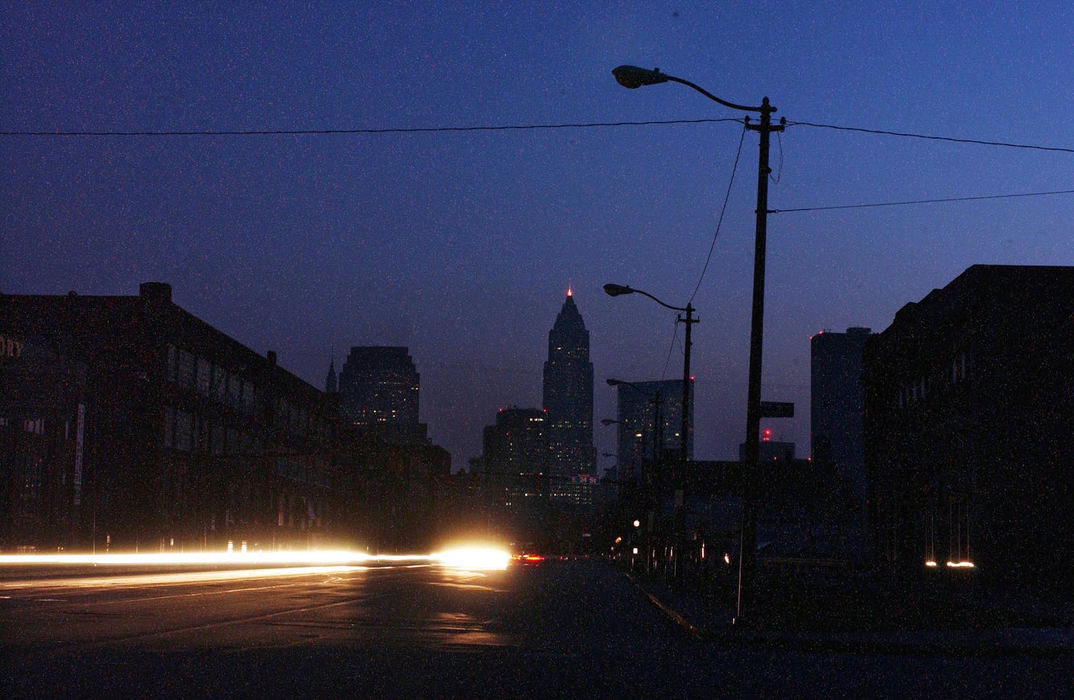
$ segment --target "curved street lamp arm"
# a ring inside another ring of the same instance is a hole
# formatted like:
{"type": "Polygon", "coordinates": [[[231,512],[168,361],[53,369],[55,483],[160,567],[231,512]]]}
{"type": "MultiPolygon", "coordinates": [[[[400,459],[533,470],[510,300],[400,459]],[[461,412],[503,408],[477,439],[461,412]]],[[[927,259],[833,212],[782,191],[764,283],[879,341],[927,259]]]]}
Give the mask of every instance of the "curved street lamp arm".
{"type": "Polygon", "coordinates": [[[627,285],[609,284],[605,284],[604,289],[607,294],[611,296],[616,296],[634,293],[642,294],[668,309],[679,311],[692,311],[692,309],[685,307],[678,307],[668,304],[651,294],[643,290],[633,288],[627,285]]]}
{"type": "Polygon", "coordinates": [[[776,109],[767,105],[767,98],[761,107],[752,107],[736,104],[722,99],[712,94],[694,83],[665,73],[661,73],[658,68],[651,70],[629,65],[622,65],[612,70],[615,80],[625,87],[635,89],[644,85],[652,85],[670,81],[679,83],[689,87],[718,103],[722,105],[736,110],[769,113],[776,111],[776,109]]]}
{"type": "MultiPolygon", "coordinates": [[[[697,85],[687,80],[665,74],[664,76],[669,81],[680,83],[691,88],[712,100],[724,106],[737,110],[755,112],[761,112],[765,111],[766,107],[754,107],[739,105],[722,99],[716,96],[697,85]]],[[[768,112],[774,112],[777,108],[768,107],[768,112]]]]}
{"type": "Polygon", "coordinates": [[[642,290],[634,289],[632,291],[643,295],[653,300],[662,306],[669,309],[683,312],[687,311],[687,307],[677,307],[666,303],[649,293],[642,290]]]}
{"type": "MultiPolygon", "coordinates": [[[[610,387],[628,386],[640,393],[650,397],[654,396],[653,392],[644,389],[632,382],[613,378],[609,378],[605,381],[610,387]]],[[[659,395],[659,391],[657,391],[655,395],[659,395]]]]}

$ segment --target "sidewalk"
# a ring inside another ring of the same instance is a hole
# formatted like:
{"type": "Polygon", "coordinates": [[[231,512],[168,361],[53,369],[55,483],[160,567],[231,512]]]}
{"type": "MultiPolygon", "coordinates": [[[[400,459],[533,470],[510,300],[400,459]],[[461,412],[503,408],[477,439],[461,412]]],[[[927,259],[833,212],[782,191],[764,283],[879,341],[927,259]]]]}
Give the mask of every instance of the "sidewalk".
{"type": "Polygon", "coordinates": [[[872,604],[833,613],[839,602],[832,600],[804,617],[800,609],[780,610],[787,602],[770,600],[764,615],[758,613],[748,626],[733,626],[733,607],[710,596],[668,585],[659,580],[624,572],[637,588],[678,624],[698,638],[726,644],[741,644],[815,652],[959,657],[1074,656],[1074,628],[1067,613],[1048,620],[1038,615],[1021,616],[1016,613],[954,607],[938,613],[937,601],[915,601],[909,613],[897,610],[898,601],[880,600],[881,595],[854,593],[857,600],[872,598],[872,604]]]}

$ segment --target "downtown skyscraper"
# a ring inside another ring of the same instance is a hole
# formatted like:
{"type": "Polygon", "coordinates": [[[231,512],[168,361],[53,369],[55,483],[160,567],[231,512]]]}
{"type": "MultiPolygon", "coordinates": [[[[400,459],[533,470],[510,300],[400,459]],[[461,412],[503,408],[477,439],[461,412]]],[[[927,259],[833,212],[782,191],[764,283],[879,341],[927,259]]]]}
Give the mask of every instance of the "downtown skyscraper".
{"type": "MultiPolygon", "coordinates": [[[[617,445],[619,478],[625,480],[641,477],[643,465],[647,462],[654,464],[662,460],[672,461],[682,449],[682,380],[658,380],[626,383],[617,386],[617,445]]],[[[687,424],[686,459],[693,459],[693,406],[691,403],[687,424]]]]}
{"type": "Polygon", "coordinates": [[[595,472],[596,462],[593,441],[593,366],[589,359],[590,340],[581,315],[574,301],[572,292],[569,288],[566,298],[548,337],[548,354],[543,373],[543,407],[547,413],[547,433],[549,456],[549,467],[553,477],[566,478],[595,472]]]}
{"type": "Polygon", "coordinates": [[[406,346],[353,346],[338,377],[339,409],[343,420],[363,432],[379,434],[390,442],[401,444],[428,444],[427,426],[419,422],[420,376],[406,346]]]}

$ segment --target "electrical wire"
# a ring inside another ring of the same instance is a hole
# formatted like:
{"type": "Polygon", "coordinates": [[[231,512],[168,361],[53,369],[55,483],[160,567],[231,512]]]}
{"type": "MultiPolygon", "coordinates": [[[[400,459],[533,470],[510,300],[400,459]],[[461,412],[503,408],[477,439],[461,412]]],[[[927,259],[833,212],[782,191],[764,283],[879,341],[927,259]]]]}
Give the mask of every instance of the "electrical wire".
{"type": "Polygon", "coordinates": [[[781,131],[776,131],[777,140],[779,151],[779,159],[776,174],[774,177],[769,173],[769,178],[772,183],[778,185],[781,178],[784,160],[784,153],[782,144],[781,131]]]}
{"type": "Polygon", "coordinates": [[[1037,145],[964,138],[960,138],[876,129],[844,126],[809,122],[788,120],[786,126],[802,126],[863,133],[959,143],[1045,151],[1068,153],[1074,153],[1074,148],[1037,145]]]}
{"type": "MultiPolygon", "coordinates": [[[[216,130],[61,130],[54,131],[38,130],[0,130],[0,137],[145,137],[323,135],[404,134],[429,133],[566,129],[636,126],[649,126],[741,122],[740,118],[716,118],[601,122],[463,126],[332,129],[238,129],[216,130]]],[[[802,126],[826,129],[950,142],[1066,153],[1074,153],[1074,148],[952,137],[888,130],[788,120],[786,126],[802,126]]]]}
{"type": "Polygon", "coordinates": [[[959,197],[928,199],[873,203],[864,203],[845,205],[777,209],[768,209],[767,212],[772,214],[850,209],[898,206],[985,200],[1070,194],[1074,194],[1074,190],[1061,190],[1057,191],[1005,194],[959,197]]]}
{"type": "Polygon", "coordinates": [[[704,118],[692,119],[539,124],[420,127],[327,129],[200,130],[74,131],[9,130],[0,132],[0,136],[55,137],[164,137],[187,136],[267,136],[397,134],[463,132],[537,130],[609,127],[697,124],[728,122],[742,122],[737,118],[704,118]]]}
{"type": "Polygon", "coordinates": [[[676,344],[678,340],[678,335],[677,331],[678,327],[678,319],[673,324],[673,334],[667,355],[664,367],[661,376],[661,382],[666,378],[672,355],[676,344]]]}
{"type": "Polygon", "coordinates": [[[692,303],[700,287],[705,276],[710,263],[716,241],[720,232],[736,173],[744,141],[744,137],[747,130],[744,124],[732,169],[724,199],[718,219],[716,227],[704,265],[695,288],[687,303],[692,303]]]}

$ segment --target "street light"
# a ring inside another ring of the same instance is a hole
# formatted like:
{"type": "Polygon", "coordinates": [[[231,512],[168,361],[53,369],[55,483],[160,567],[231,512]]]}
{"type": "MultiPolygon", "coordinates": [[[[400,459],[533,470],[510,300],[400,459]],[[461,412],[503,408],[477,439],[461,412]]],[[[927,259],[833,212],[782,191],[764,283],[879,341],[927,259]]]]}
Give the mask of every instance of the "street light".
{"type": "Polygon", "coordinates": [[[769,161],[770,133],[784,131],[785,119],[781,119],[778,125],[771,125],[771,114],[778,110],[769,104],[768,98],[764,97],[760,106],[754,107],[732,103],[715,96],[692,82],[653,70],[624,65],[614,69],[612,73],[619,84],[631,89],[666,82],[676,82],[691,88],[713,101],[732,109],[760,113],[760,124],[753,124],[746,118],[746,128],[759,133],[759,154],[752,312],[744,474],[743,479],[743,494],[742,551],[739,558],[739,577],[736,607],[736,622],[743,617],[743,590],[751,590],[756,551],[756,513],[754,493],[756,476],[759,466],[759,438],[761,411],[760,401],[762,357],[765,258],[766,239],[768,178],[770,173],[769,161]]]}
{"type": "MultiPolygon", "coordinates": [[[[679,460],[678,471],[670,480],[674,492],[675,514],[673,534],[677,541],[675,546],[682,552],[682,540],[685,535],[685,498],[690,426],[691,385],[690,364],[692,342],[691,337],[692,325],[699,321],[693,317],[694,309],[689,301],[685,307],[679,307],[666,303],[651,293],[624,285],[610,283],[603,286],[607,294],[614,297],[635,293],[648,297],[663,307],[679,312],[684,312],[685,316],[677,315],[676,321],[685,323],[685,334],[683,358],[682,392],[679,460]]],[[[676,572],[682,571],[676,560],[676,572]]]]}
{"type": "MultiPolygon", "coordinates": [[[[651,469],[646,470],[644,458],[642,458],[640,483],[638,487],[640,491],[641,501],[647,516],[648,524],[647,529],[650,534],[653,530],[653,485],[654,477],[659,469],[660,458],[663,452],[663,424],[661,412],[662,393],[658,388],[654,393],[632,382],[611,378],[607,378],[606,383],[612,387],[629,386],[640,394],[651,397],[654,411],[653,420],[652,440],[653,452],[651,469]]],[[[647,550],[646,557],[646,572],[648,572],[651,558],[647,550]]],[[[642,438],[642,433],[638,433],[636,437],[642,438]]],[[[644,451],[644,440],[641,447],[644,451]]]]}
{"type": "Polygon", "coordinates": [[[694,309],[689,301],[685,307],[679,307],[668,304],[648,292],[623,285],[608,283],[603,286],[604,291],[610,296],[614,297],[628,294],[637,293],[647,297],[664,307],[672,310],[685,312],[685,317],[677,315],[676,322],[682,322],[686,325],[684,345],[684,355],[682,389],[680,459],[682,472],[681,476],[685,476],[685,469],[688,458],[689,417],[691,394],[690,360],[692,343],[691,338],[691,327],[699,321],[693,318],[694,309]]]}

